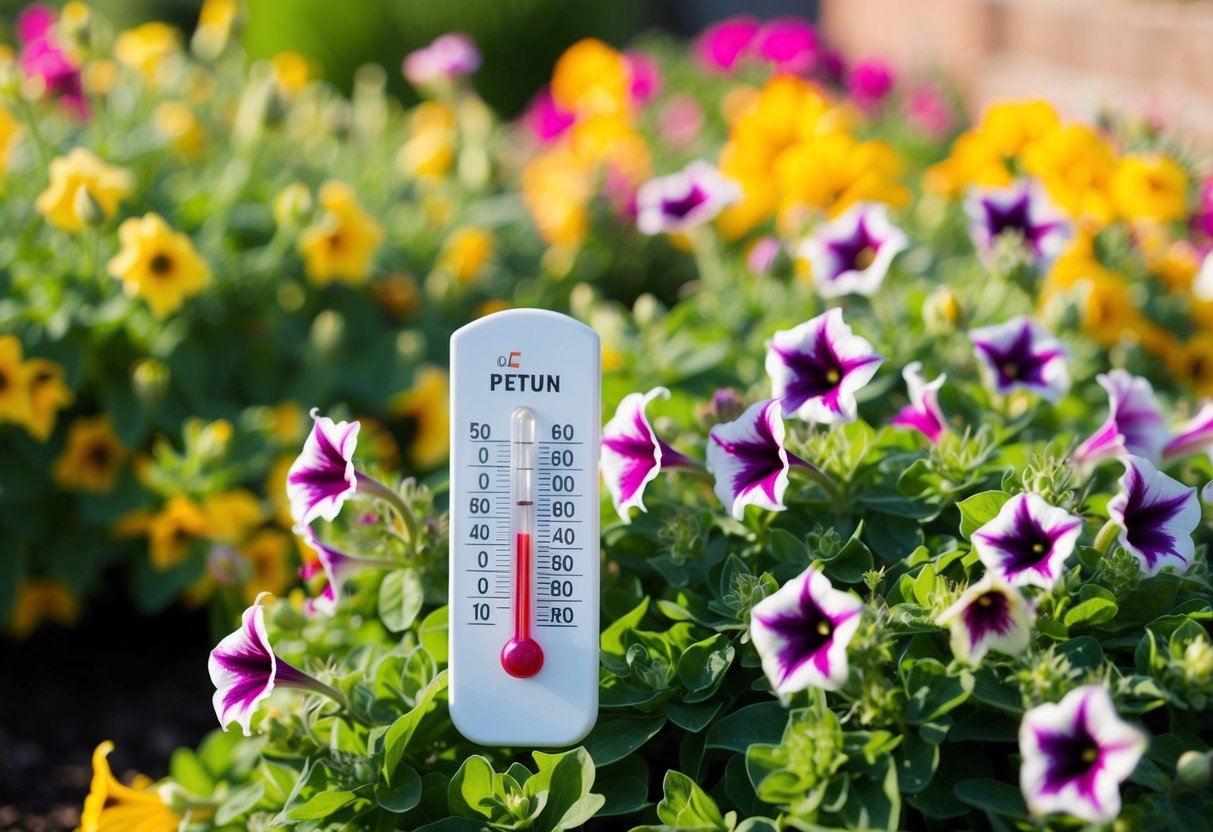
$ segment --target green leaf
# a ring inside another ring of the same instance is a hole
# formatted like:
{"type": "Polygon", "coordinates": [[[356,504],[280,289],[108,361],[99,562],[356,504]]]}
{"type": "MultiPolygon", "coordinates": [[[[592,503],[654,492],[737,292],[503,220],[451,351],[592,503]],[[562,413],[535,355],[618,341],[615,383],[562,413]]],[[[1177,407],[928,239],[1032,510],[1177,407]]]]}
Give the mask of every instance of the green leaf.
{"type": "Polygon", "coordinates": [[[547,801],[535,824],[535,828],[541,832],[576,828],[587,822],[605,804],[605,797],[591,792],[595,777],[595,764],[585,748],[578,748],[571,751],[556,755],[535,751],[531,753],[539,768],[538,777],[550,772],[550,780],[547,790],[547,801]]]}
{"type": "Polygon", "coordinates": [[[715,716],[723,705],[720,701],[713,701],[691,704],[671,699],[665,706],[665,711],[671,721],[685,730],[693,733],[703,730],[715,716]]]}
{"type": "Polygon", "coordinates": [[[169,773],[172,779],[190,793],[197,795],[210,795],[214,790],[216,784],[195,753],[190,748],[178,748],[172,753],[169,766],[169,773]]]}
{"type": "Polygon", "coordinates": [[[1007,783],[992,779],[981,778],[965,780],[956,784],[954,790],[956,797],[965,803],[991,814],[1017,817],[1027,815],[1027,808],[1019,789],[1007,783]]]}
{"type": "Polygon", "coordinates": [[[418,629],[418,638],[421,644],[440,666],[449,662],[449,606],[445,605],[432,611],[424,617],[418,629]]]}
{"type": "Polygon", "coordinates": [[[379,806],[389,811],[397,814],[406,812],[416,807],[420,803],[422,794],[422,779],[416,770],[408,766],[397,767],[394,778],[395,784],[391,786],[377,784],[374,789],[374,799],[379,806]]]}
{"type": "Polygon", "coordinates": [[[705,745],[709,748],[722,748],[744,754],[751,744],[778,744],[788,723],[788,711],[777,702],[764,702],[738,709],[722,718],[708,729],[705,745]]]}
{"type": "Polygon", "coordinates": [[[710,697],[718,687],[733,661],[735,650],[730,640],[725,636],[719,634],[691,645],[682,654],[678,661],[677,672],[679,679],[691,694],[686,697],[688,702],[698,702],[710,697]]]}
{"type": "Polygon", "coordinates": [[[683,830],[705,829],[712,830],[727,830],[725,820],[715,802],[690,778],[676,770],[669,770],[666,775],[663,783],[664,797],[657,807],[658,818],[664,823],[683,830]]]}
{"type": "MultiPolygon", "coordinates": [[[[231,791],[224,799],[216,811],[215,818],[215,823],[220,826],[226,825],[243,815],[255,806],[261,799],[265,793],[265,784],[260,782],[253,782],[231,791]]],[[[194,791],[195,794],[205,794],[210,792],[200,792],[194,791]]],[[[174,773],[173,780],[177,779],[174,773]]]]}
{"type": "Polygon", "coordinates": [[[882,829],[891,832],[897,830],[901,812],[901,799],[898,787],[897,768],[891,756],[885,755],[878,762],[875,770],[850,779],[850,788],[846,803],[840,813],[848,829],[882,829]]]}
{"type": "Polygon", "coordinates": [[[1003,505],[1010,499],[1011,495],[999,490],[978,493],[958,503],[957,507],[961,514],[962,519],[960,527],[960,534],[968,540],[976,530],[997,516],[1003,505]]]}
{"type": "Polygon", "coordinates": [[[811,560],[808,548],[804,541],[786,530],[778,528],[774,528],[769,531],[768,542],[768,547],[773,555],[777,560],[789,563],[798,564],[802,567],[811,560]]]}
{"type": "Polygon", "coordinates": [[[911,724],[919,724],[933,721],[957,707],[968,699],[975,685],[973,674],[963,670],[954,675],[949,674],[947,667],[936,659],[908,659],[902,662],[902,673],[909,702],[904,712],[905,720],[911,724]]]}
{"type": "Polygon", "coordinates": [[[583,745],[597,766],[605,766],[622,759],[640,748],[659,732],[666,722],[666,717],[662,714],[646,715],[630,714],[625,716],[607,716],[600,718],[594,728],[584,741],[583,745]]]}
{"type": "Polygon", "coordinates": [[[357,796],[354,792],[336,790],[334,791],[321,791],[316,794],[304,804],[293,809],[287,813],[287,817],[292,820],[319,820],[327,817],[356,800],[357,796]]]}
{"type": "Polygon", "coordinates": [[[898,763],[898,777],[901,791],[906,794],[919,793],[929,785],[939,764],[940,748],[938,744],[928,742],[913,732],[907,732],[904,741],[895,752],[898,763]]]}
{"type": "Polygon", "coordinates": [[[448,817],[416,828],[415,832],[485,832],[486,828],[483,823],[463,817],[448,817]]]}
{"type": "Polygon", "coordinates": [[[459,817],[491,819],[493,809],[484,807],[485,800],[494,796],[494,771],[487,759],[479,755],[473,755],[465,759],[448,786],[448,801],[451,812],[459,817]]]}
{"type": "Polygon", "coordinates": [[[865,573],[873,568],[873,560],[871,552],[861,539],[865,523],[861,519],[854,532],[838,553],[826,563],[823,571],[832,579],[841,583],[854,584],[861,583],[865,573]]]}
{"type": "Polygon", "coordinates": [[[443,670],[420,692],[413,708],[407,713],[398,718],[387,731],[384,737],[384,753],[383,774],[389,783],[394,783],[394,774],[407,749],[408,744],[419,725],[430,709],[436,696],[447,689],[447,671],[443,670]]]}
{"type": "Polygon", "coordinates": [[[386,628],[393,633],[402,632],[410,627],[421,609],[424,601],[424,593],[420,577],[415,569],[398,569],[387,574],[380,585],[378,605],[380,619],[386,628]]]}

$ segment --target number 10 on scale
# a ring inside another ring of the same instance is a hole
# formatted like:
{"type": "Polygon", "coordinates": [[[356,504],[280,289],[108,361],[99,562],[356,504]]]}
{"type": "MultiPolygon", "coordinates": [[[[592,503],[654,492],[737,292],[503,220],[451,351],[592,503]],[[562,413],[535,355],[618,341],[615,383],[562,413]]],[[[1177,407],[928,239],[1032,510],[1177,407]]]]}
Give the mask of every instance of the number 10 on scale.
{"type": "Polygon", "coordinates": [[[598,445],[600,418],[600,355],[597,334],[571,318],[542,310],[508,310],[469,324],[452,336],[452,396],[450,628],[450,705],[453,722],[467,738],[488,745],[560,746],[575,743],[591,729],[597,712],[598,652],[598,445]]]}

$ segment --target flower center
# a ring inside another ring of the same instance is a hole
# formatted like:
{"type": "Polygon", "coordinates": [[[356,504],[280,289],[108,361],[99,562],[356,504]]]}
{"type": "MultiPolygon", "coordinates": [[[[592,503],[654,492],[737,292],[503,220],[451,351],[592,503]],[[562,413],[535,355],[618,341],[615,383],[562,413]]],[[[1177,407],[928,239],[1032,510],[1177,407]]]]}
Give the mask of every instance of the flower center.
{"type": "Polygon", "coordinates": [[[340,251],[345,247],[346,243],[345,236],[342,231],[335,231],[328,236],[327,243],[330,250],[335,251],[340,251]]]}
{"type": "Polygon", "coordinates": [[[1099,758],[1099,749],[1094,746],[1088,746],[1083,749],[1080,756],[1083,762],[1089,764],[1093,763],[1099,758]]]}
{"type": "Polygon", "coordinates": [[[824,637],[829,637],[832,630],[830,622],[827,620],[821,620],[817,626],[817,633],[824,637]]]}
{"type": "Polygon", "coordinates": [[[877,251],[873,246],[869,245],[857,252],[854,258],[854,266],[856,270],[864,270],[870,267],[876,258],[877,251]]]}
{"type": "Polygon", "coordinates": [[[1032,551],[1038,554],[1041,554],[1045,552],[1045,548],[1044,544],[1038,542],[1032,545],[1032,551]]]}
{"type": "Polygon", "coordinates": [[[94,444],[89,449],[86,456],[90,465],[96,468],[104,469],[109,465],[111,458],[111,453],[109,447],[104,444],[94,444]]]}
{"type": "Polygon", "coordinates": [[[978,605],[982,607],[988,608],[993,606],[994,602],[990,595],[986,594],[980,596],[977,600],[978,605]]]}
{"type": "Polygon", "coordinates": [[[826,380],[831,384],[837,384],[840,380],[840,373],[835,369],[830,368],[825,375],[826,380]]]}
{"type": "Polygon", "coordinates": [[[158,252],[149,262],[149,270],[154,277],[162,278],[170,274],[173,269],[173,261],[171,257],[162,252],[158,252]]]}
{"type": "Polygon", "coordinates": [[[1019,367],[1015,364],[1011,362],[1005,362],[1001,368],[1004,376],[1014,379],[1018,377],[1019,373],[1019,367]]]}

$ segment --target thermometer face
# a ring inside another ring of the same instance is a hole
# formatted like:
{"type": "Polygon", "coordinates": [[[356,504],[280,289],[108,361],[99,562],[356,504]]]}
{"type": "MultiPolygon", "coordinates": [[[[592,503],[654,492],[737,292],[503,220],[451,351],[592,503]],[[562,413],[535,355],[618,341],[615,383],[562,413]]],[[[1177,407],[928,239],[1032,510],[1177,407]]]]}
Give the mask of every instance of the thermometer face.
{"type": "Polygon", "coordinates": [[[595,332],[569,317],[542,310],[522,309],[500,312],[466,325],[451,340],[452,428],[450,534],[450,713],[457,728],[469,739],[485,745],[566,746],[587,735],[597,715],[599,618],[599,507],[600,345],[595,332]]]}

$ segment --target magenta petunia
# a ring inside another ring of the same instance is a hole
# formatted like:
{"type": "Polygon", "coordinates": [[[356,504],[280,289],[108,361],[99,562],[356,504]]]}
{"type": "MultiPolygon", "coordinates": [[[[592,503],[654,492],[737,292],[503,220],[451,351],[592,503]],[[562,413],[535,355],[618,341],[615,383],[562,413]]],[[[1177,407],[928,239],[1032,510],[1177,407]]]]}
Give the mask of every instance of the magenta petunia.
{"type": "Polygon", "coordinates": [[[715,492],[732,517],[742,519],[746,505],[755,505],[773,511],[785,510],[783,499],[787,488],[790,464],[807,465],[804,461],[787,451],[784,444],[785,430],[778,400],[769,399],[752,404],[736,420],[715,426],[710,430],[706,453],[708,471],[715,476],[715,492]]]}
{"type": "Polygon", "coordinates": [[[643,501],[644,488],[665,468],[678,467],[695,467],[695,463],[658,438],[652,428],[646,413],[647,406],[655,397],[668,398],[669,390],[663,387],[656,387],[644,394],[634,393],[627,395],[620,403],[613,418],[604,427],[602,433],[600,467],[614,506],[623,522],[630,522],[629,508],[636,507],[645,512],[643,501]]]}
{"type": "Polygon", "coordinates": [[[1021,179],[1003,188],[974,188],[964,203],[969,220],[970,237],[981,255],[988,258],[993,254],[997,241],[1007,235],[1021,240],[1034,265],[1042,269],[1047,268],[1066,246],[1072,235],[1070,224],[1063,214],[1053,205],[1040,185],[1033,180],[1021,179]]]}
{"type": "Polygon", "coordinates": [[[1082,519],[1050,504],[1037,494],[1021,493],[1014,496],[1003,505],[997,516],[976,530],[972,536],[973,546],[985,567],[1012,586],[1034,585],[1047,589],[1051,589],[1060,577],[1065,562],[1073,552],[1082,526],[1082,519]]]}
{"type": "Polygon", "coordinates": [[[1006,394],[1020,388],[1037,393],[1050,402],[1056,402],[1069,390],[1071,382],[1066,362],[1067,350],[1062,344],[1041,326],[1024,315],[1004,323],[971,330],[969,336],[984,371],[987,384],[997,393],[1006,394]]]}
{"type": "Polygon", "coordinates": [[[533,97],[521,120],[528,130],[540,143],[545,144],[553,142],[573,126],[576,120],[575,114],[559,107],[551,93],[549,86],[545,86],[533,97]]]}
{"type": "Polygon", "coordinates": [[[630,96],[631,102],[637,106],[642,106],[647,104],[657,97],[663,87],[663,80],[659,64],[653,56],[645,52],[628,51],[623,56],[631,77],[630,96]]]}
{"type": "Polygon", "coordinates": [[[1106,459],[1134,455],[1158,462],[1168,441],[1169,433],[1150,382],[1145,378],[1134,376],[1121,369],[1114,369],[1108,373],[1098,375],[1096,381],[1107,391],[1109,400],[1109,415],[1101,427],[1075,450],[1073,458],[1077,464],[1090,465],[1106,459]]]}
{"type": "Polygon", "coordinates": [[[787,17],[774,19],[766,23],[756,32],[749,48],[759,59],[772,65],[776,72],[800,75],[808,75],[815,67],[820,49],[816,30],[809,22],[800,18],[787,17]]]}
{"type": "Polygon", "coordinates": [[[847,91],[851,100],[865,110],[875,110],[888,96],[894,87],[894,75],[890,66],[884,61],[877,59],[868,59],[856,63],[847,75],[847,91]]]}
{"type": "Polygon", "coordinates": [[[746,15],[727,19],[705,30],[696,41],[695,52],[700,62],[709,68],[731,73],[743,57],[749,53],[753,41],[761,26],[760,21],[754,17],[746,15]]]}
{"type": "Polygon", "coordinates": [[[946,374],[942,374],[927,383],[921,373],[923,363],[916,361],[907,365],[903,370],[903,377],[907,385],[910,404],[905,406],[893,417],[890,424],[912,428],[921,432],[933,443],[937,443],[948,426],[938,400],[939,391],[946,380],[946,374]]]}
{"type": "Polygon", "coordinates": [[[1187,570],[1196,551],[1192,535],[1201,519],[1201,509],[1196,489],[1186,486],[1157,469],[1150,461],[1130,454],[1123,460],[1126,469],[1120,480],[1121,491],[1110,500],[1107,506],[1109,518],[1120,525],[1119,544],[1138,560],[1144,574],[1151,576],[1169,566],[1180,572],[1187,570]]]}
{"type": "Polygon", "coordinates": [[[971,664],[978,664],[990,650],[1013,656],[1021,655],[1028,647],[1035,615],[1032,606],[1017,589],[1004,582],[996,572],[990,570],[982,580],[966,589],[959,599],[936,619],[936,624],[950,628],[952,650],[958,660],[971,664]]]}
{"type": "Polygon", "coordinates": [[[836,691],[848,678],[847,647],[858,629],[861,617],[862,602],[851,594],[835,589],[824,574],[810,568],[752,607],[750,623],[751,639],[761,658],[763,670],[780,698],[810,687],[836,691]]]}
{"type": "Polygon", "coordinates": [[[286,488],[290,503],[292,516],[297,524],[309,524],[318,517],[331,522],[338,514],[345,500],[357,491],[358,475],[353,462],[360,422],[335,422],[327,417],[320,417],[314,407],[310,413],[313,420],[313,426],[301,452],[288,471],[286,488]]]}
{"type": "Polygon", "coordinates": [[[707,162],[697,160],[690,163],[680,172],[650,180],[641,185],[636,195],[637,227],[642,234],[651,235],[686,231],[704,224],[715,218],[723,208],[741,198],[741,188],[735,181],[722,175],[716,167],[707,162]]]}
{"type": "Polygon", "coordinates": [[[872,379],[883,360],[868,341],[854,334],[843,321],[841,309],[833,308],[790,330],[776,332],[767,345],[765,368],[772,381],[773,396],[780,402],[784,415],[795,415],[810,422],[826,424],[839,424],[853,422],[857,415],[856,393],[872,379]]]}
{"type": "Polygon", "coordinates": [[[1168,459],[1185,456],[1192,453],[1213,451],[1213,402],[1204,402],[1196,414],[1178,428],[1163,448],[1163,456],[1168,459]]]}
{"type": "Polygon", "coordinates": [[[424,85],[468,75],[476,71],[481,66],[481,55],[471,37],[465,33],[451,32],[440,36],[427,46],[409,53],[404,60],[402,70],[404,77],[413,85],[424,85]]]}
{"type": "Polygon", "coordinates": [[[1040,705],[1025,713],[1019,731],[1019,748],[1022,759],[1020,777],[1023,795],[1033,815],[1065,813],[1091,823],[1109,823],[1119,816],[1121,808],[1120,784],[1132,774],[1147,746],[1146,735],[1120,718],[1106,688],[1101,685],[1087,685],[1071,691],[1059,702],[1040,705]]]}
{"type": "Polygon", "coordinates": [[[40,79],[45,85],[47,92],[60,100],[79,117],[86,118],[89,114],[88,102],[83,91],[80,68],[68,55],[55,40],[55,27],[57,20],[56,13],[43,4],[33,4],[21,13],[17,21],[16,28],[23,46],[18,58],[18,64],[25,77],[40,79]]]}
{"type": "Polygon", "coordinates": [[[876,203],[857,203],[836,218],[818,227],[800,246],[798,254],[810,264],[815,289],[822,298],[832,298],[848,294],[872,295],[880,289],[894,257],[908,247],[908,239],[904,232],[889,221],[887,206],[876,203]]]}

